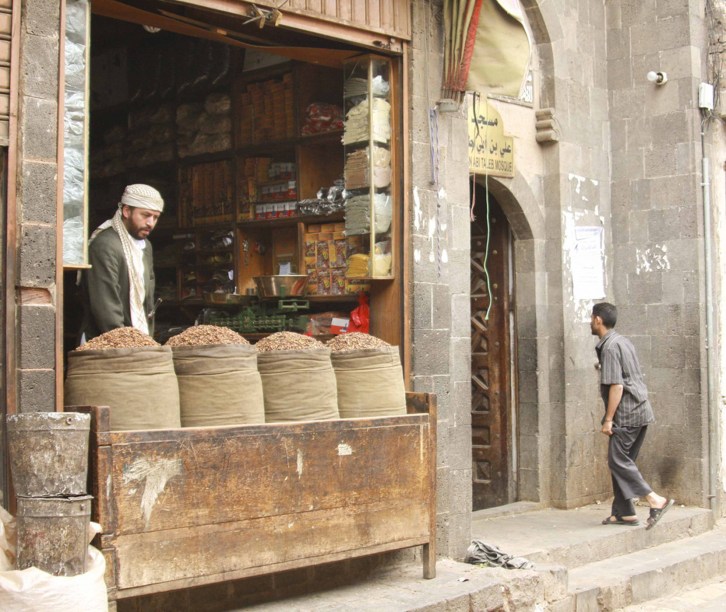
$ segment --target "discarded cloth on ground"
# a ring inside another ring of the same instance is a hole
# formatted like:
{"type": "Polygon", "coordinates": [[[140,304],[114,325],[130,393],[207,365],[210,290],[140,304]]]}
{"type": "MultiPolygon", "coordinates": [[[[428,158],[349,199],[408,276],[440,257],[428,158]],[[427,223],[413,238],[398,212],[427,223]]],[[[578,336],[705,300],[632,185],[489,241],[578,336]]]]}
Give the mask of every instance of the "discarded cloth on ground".
{"type": "Polygon", "coordinates": [[[487,544],[479,540],[473,540],[467,551],[465,560],[467,563],[491,567],[502,567],[508,569],[530,569],[534,568],[534,564],[523,557],[516,557],[505,553],[495,546],[487,544]]]}

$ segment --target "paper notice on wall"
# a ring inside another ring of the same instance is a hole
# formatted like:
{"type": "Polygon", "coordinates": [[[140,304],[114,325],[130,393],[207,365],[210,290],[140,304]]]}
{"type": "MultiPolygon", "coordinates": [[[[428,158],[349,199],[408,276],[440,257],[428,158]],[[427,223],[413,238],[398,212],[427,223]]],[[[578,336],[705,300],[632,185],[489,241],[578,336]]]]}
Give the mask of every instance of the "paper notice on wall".
{"type": "Polygon", "coordinates": [[[575,227],[575,243],[571,255],[571,264],[573,284],[573,296],[575,300],[593,300],[605,297],[604,274],[603,227],[575,227]]]}

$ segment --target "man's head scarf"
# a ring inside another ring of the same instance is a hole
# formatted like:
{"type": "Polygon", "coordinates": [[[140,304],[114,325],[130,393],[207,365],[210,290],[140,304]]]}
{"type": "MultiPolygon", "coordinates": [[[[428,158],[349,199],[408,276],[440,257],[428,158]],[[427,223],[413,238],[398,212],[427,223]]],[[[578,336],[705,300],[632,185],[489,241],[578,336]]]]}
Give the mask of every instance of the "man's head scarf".
{"type": "Polygon", "coordinates": [[[120,204],[138,208],[142,208],[162,213],[164,206],[164,201],[160,193],[154,188],[148,185],[142,184],[133,184],[126,187],[121,198],[120,204]]]}

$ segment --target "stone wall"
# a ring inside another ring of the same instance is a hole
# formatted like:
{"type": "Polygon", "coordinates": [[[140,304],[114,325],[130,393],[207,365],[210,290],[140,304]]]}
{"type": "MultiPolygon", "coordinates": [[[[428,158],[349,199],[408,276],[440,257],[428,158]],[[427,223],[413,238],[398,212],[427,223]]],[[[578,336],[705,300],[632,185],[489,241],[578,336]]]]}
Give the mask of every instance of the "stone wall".
{"type": "Polygon", "coordinates": [[[708,408],[706,404],[704,292],[700,122],[697,100],[698,84],[707,80],[705,69],[706,31],[701,3],[675,2],[660,3],[632,1],[607,4],[608,49],[607,76],[610,106],[610,136],[612,144],[612,282],[609,294],[620,308],[620,332],[633,338],[645,371],[657,421],[644,448],[641,469],[653,488],[676,496],[679,502],[707,506],[708,454],[708,408]],[[669,81],[659,86],[645,79],[648,71],[665,71],[669,81]]]}
{"type": "Polygon", "coordinates": [[[17,318],[18,411],[54,411],[56,401],[55,394],[56,266],[61,264],[56,261],[56,217],[58,106],[58,80],[60,3],[49,0],[22,3],[22,23],[20,33],[20,47],[17,196],[15,203],[18,227],[17,276],[18,305],[17,318]]]}
{"type": "MultiPolygon", "coordinates": [[[[632,336],[640,353],[659,419],[644,450],[642,469],[656,489],[666,489],[689,503],[705,503],[706,409],[700,390],[703,379],[702,265],[701,261],[698,118],[693,102],[700,76],[702,19],[688,3],[545,3],[522,1],[535,40],[535,105],[530,120],[534,121],[538,111],[554,119],[557,138],[542,141],[538,152],[519,145],[531,142],[530,127],[508,119],[506,109],[499,109],[514,140],[518,178],[490,181],[490,187],[507,214],[516,236],[515,266],[519,391],[519,446],[518,497],[560,507],[573,507],[609,498],[612,490],[605,460],[607,441],[598,431],[603,408],[598,392],[593,338],[588,327],[592,299],[578,299],[573,290],[576,229],[580,227],[601,227],[604,236],[605,298],[621,306],[620,331],[632,336]],[[649,69],[668,70],[671,81],[658,89],[644,78],[649,69]],[[529,162],[542,171],[528,173],[529,162]]],[[[412,210],[413,373],[416,389],[436,392],[440,398],[439,467],[439,551],[455,557],[466,541],[470,483],[468,269],[468,178],[461,113],[439,113],[431,133],[428,111],[436,106],[440,76],[442,32],[439,3],[432,3],[430,14],[415,4],[411,76],[412,210]],[[435,137],[433,161],[429,144],[435,137]]]]}
{"type": "Polygon", "coordinates": [[[464,107],[450,112],[440,112],[429,121],[428,111],[436,107],[440,97],[443,56],[443,24],[440,2],[425,3],[413,2],[413,36],[409,74],[411,96],[408,111],[411,129],[412,187],[409,231],[412,237],[412,286],[406,288],[412,296],[412,365],[414,390],[437,393],[439,411],[437,473],[438,503],[438,553],[445,556],[462,559],[470,540],[470,517],[472,505],[471,465],[471,398],[469,294],[469,239],[467,131],[464,107]]]}

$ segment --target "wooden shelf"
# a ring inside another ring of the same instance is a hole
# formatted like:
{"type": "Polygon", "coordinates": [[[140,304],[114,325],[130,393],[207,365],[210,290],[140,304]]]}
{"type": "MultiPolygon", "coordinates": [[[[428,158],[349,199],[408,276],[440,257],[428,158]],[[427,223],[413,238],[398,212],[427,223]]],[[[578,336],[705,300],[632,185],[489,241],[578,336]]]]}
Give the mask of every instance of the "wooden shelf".
{"type": "Polygon", "coordinates": [[[346,294],[344,295],[310,295],[303,298],[312,302],[318,303],[323,302],[357,302],[358,298],[358,294],[346,294]]]}
{"type": "Polygon", "coordinates": [[[268,227],[287,226],[294,225],[300,222],[307,224],[315,223],[336,222],[344,220],[343,210],[330,215],[316,216],[305,216],[283,217],[271,219],[256,219],[238,220],[237,225],[240,227],[268,227]]]}
{"type": "Polygon", "coordinates": [[[341,144],[342,130],[334,130],[332,131],[298,136],[293,138],[275,141],[270,141],[262,143],[253,143],[237,146],[234,152],[243,157],[257,157],[286,151],[292,154],[295,148],[299,146],[311,146],[321,144],[332,143],[341,144]]]}

